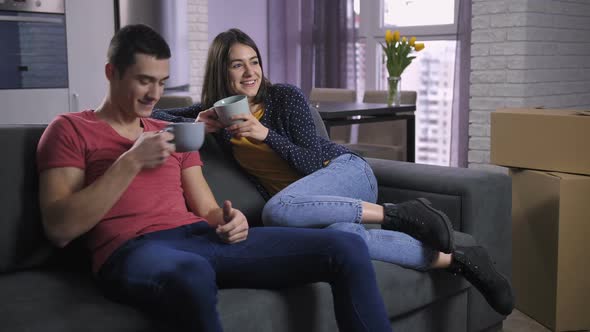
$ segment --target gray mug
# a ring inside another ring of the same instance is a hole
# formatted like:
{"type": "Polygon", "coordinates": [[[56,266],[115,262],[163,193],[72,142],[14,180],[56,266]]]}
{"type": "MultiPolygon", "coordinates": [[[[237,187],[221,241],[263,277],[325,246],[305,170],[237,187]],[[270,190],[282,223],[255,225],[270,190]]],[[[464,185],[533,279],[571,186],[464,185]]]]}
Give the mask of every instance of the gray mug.
{"type": "Polygon", "coordinates": [[[170,132],[174,134],[174,138],[172,143],[174,143],[176,148],[176,152],[184,152],[195,151],[199,150],[202,145],[204,141],[205,133],[205,128],[204,123],[200,122],[195,123],[172,123],[167,126],[164,130],[170,132]]]}
{"type": "Polygon", "coordinates": [[[220,100],[215,102],[213,106],[220,122],[226,127],[243,121],[244,120],[231,120],[231,117],[240,114],[246,114],[250,113],[250,110],[247,97],[246,95],[235,95],[220,100]]]}

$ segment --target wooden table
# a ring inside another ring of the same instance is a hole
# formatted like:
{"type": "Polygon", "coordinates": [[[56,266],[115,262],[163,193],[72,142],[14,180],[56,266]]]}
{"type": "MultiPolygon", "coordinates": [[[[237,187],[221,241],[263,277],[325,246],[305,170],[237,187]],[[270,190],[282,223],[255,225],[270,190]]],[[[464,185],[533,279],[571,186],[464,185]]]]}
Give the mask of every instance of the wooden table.
{"type": "Polygon", "coordinates": [[[331,126],[367,123],[405,120],[407,125],[406,136],[407,161],[415,162],[415,115],[416,105],[410,105],[390,106],[384,104],[353,102],[321,102],[313,105],[318,111],[325,125],[329,136],[331,126]]]}

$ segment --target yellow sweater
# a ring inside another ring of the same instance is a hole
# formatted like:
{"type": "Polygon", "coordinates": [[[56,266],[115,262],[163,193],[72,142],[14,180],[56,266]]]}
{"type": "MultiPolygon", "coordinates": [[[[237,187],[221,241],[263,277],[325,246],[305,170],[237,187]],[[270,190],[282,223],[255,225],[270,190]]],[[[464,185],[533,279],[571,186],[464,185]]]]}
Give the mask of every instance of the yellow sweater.
{"type": "MultiPolygon", "coordinates": [[[[261,184],[272,196],[293,182],[303,177],[297,172],[282,158],[266,144],[253,139],[245,138],[237,138],[233,137],[231,140],[233,154],[235,158],[244,170],[256,178],[261,184]]],[[[262,117],[264,110],[262,109],[252,114],[258,119],[262,117]]]]}

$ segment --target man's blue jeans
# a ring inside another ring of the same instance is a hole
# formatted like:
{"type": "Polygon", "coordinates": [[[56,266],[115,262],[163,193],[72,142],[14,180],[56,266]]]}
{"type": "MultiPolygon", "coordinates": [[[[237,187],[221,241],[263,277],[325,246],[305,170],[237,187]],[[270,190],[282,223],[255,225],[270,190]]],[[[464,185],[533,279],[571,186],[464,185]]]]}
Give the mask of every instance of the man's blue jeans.
{"type": "Polygon", "coordinates": [[[391,331],[390,325],[381,296],[377,288],[375,274],[365,244],[359,236],[338,231],[273,227],[251,229],[247,240],[234,244],[225,244],[219,240],[213,228],[203,222],[143,235],[129,241],[115,251],[98,272],[98,281],[106,295],[115,300],[135,306],[160,319],[175,325],[175,331],[222,331],[221,323],[216,309],[218,288],[255,288],[276,289],[320,281],[329,282],[332,288],[336,317],[340,331],[391,331]]]}
{"type": "Polygon", "coordinates": [[[368,246],[371,258],[418,270],[427,270],[438,253],[405,233],[378,229],[367,230],[361,225],[362,201],[373,203],[377,202],[377,181],[369,164],[362,158],[353,154],[344,154],[332,160],[328,166],[304,177],[285,188],[270,199],[265,205],[262,216],[264,224],[270,226],[299,227],[321,228],[325,227],[357,234],[363,238],[368,246]]]}

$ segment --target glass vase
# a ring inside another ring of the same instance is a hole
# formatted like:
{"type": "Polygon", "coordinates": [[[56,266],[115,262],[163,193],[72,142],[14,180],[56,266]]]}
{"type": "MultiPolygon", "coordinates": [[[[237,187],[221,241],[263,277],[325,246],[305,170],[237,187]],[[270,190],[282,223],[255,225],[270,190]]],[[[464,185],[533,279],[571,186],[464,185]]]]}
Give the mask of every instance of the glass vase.
{"type": "Polygon", "coordinates": [[[388,106],[399,106],[401,103],[401,77],[395,76],[390,76],[392,77],[388,77],[388,87],[387,102],[388,106]]]}

